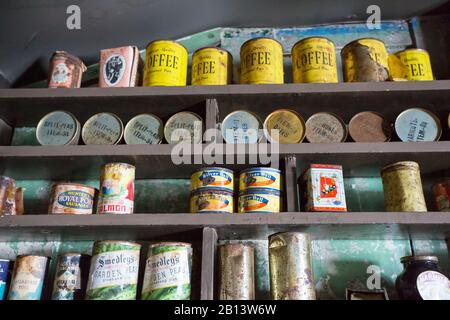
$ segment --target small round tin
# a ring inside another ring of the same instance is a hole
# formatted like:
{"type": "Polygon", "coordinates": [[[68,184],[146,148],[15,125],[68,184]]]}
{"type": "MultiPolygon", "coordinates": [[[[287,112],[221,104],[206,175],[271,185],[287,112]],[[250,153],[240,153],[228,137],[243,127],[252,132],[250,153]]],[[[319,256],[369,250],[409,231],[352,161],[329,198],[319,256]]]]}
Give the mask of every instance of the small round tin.
{"type": "Polygon", "coordinates": [[[124,139],[126,144],[160,144],[163,136],[163,124],[160,118],[152,114],[141,114],[134,117],[129,121],[125,127],[124,134],[124,139]]]}
{"type": "Polygon", "coordinates": [[[251,189],[264,189],[270,191],[279,192],[283,189],[281,171],[277,169],[268,167],[257,167],[244,170],[240,172],[239,181],[239,192],[245,191],[251,189]]]}
{"type": "Polygon", "coordinates": [[[72,183],[57,183],[53,185],[51,200],[49,207],[49,214],[91,214],[93,213],[96,190],[95,188],[85,185],[72,183]]]}
{"type": "Polygon", "coordinates": [[[83,127],[82,132],[82,138],[83,142],[87,145],[114,145],[119,143],[122,138],[123,134],[123,124],[121,120],[115,114],[105,112],[96,114],[87,120],[83,127]]]}
{"type": "Polygon", "coordinates": [[[38,142],[42,145],[78,145],[81,128],[80,124],[72,113],[65,111],[54,111],[44,116],[39,122],[36,129],[36,137],[38,142]]]}
{"type": "Polygon", "coordinates": [[[226,143],[234,144],[241,143],[250,144],[259,142],[261,138],[261,133],[262,125],[257,115],[251,112],[242,110],[238,110],[231,113],[226,116],[223,120],[221,126],[222,135],[226,143]]]}
{"type": "Polygon", "coordinates": [[[190,205],[190,209],[191,213],[233,213],[234,209],[234,204],[233,193],[225,189],[211,188],[207,189],[200,189],[193,192],[191,196],[190,205]]]}
{"type": "Polygon", "coordinates": [[[431,112],[422,108],[412,108],[404,111],[398,116],[395,122],[395,130],[400,140],[407,142],[434,141],[438,141],[441,135],[442,130],[439,118],[431,112]]]}
{"type": "Polygon", "coordinates": [[[166,140],[169,144],[175,144],[181,142],[198,144],[202,142],[203,138],[202,136],[203,132],[203,123],[202,118],[198,115],[192,112],[183,111],[175,114],[170,117],[167,121],[164,128],[164,136],[166,140]]]}
{"type": "Polygon", "coordinates": [[[337,115],[330,113],[324,112],[313,114],[306,122],[306,131],[305,135],[307,140],[312,143],[334,143],[345,142],[347,135],[347,128],[344,122],[337,115]]]}
{"type": "Polygon", "coordinates": [[[238,199],[238,213],[277,213],[281,211],[282,206],[281,193],[276,191],[272,191],[265,189],[250,189],[252,190],[247,190],[240,193],[238,199]]]}
{"type": "Polygon", "coordinates": [[[392,126],[385,119],[381,114],[375,112],[369,111],[365,111],[359,113],[352,117],[349,123],[348,129],[351,137],[355,142],[385,142],[390,140],[392,133],[392,126]]]}
{"type": "Polygon", "coordinates": [[[275,111],[268,115],[264,122],[264,133],[267,139],[268,140],[273,143],[292,144],[299,143],[303,141],[305,134],[305,122],[303,118],[296,112],[292,110],[286,109],[280,109],[275,111]],[[273,130],[279,130],[274,134],[273,130]]]}
{"type": "Polygon", "coordinates": [[[199,189],[210,188],[218,188],[226,190],[230,192],[234,192],[234,172],[229,169],[217,167],[208,167],[206,168],[202,168],[198,170],[191,175],[191,191],[195,191],[199,189]]]}

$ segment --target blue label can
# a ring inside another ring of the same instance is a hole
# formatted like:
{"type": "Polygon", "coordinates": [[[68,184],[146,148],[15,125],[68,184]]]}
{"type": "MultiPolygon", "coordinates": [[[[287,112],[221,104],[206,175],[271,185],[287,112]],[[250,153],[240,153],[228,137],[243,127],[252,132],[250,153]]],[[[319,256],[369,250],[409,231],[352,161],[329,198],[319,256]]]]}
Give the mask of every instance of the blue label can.
{"type": "Polygon", "coordinates": [[[6,289],[6,287],[8,276],[10,262],[11,261],[7,260],[0,259],[0,300],[3,300],[6,289]]]}

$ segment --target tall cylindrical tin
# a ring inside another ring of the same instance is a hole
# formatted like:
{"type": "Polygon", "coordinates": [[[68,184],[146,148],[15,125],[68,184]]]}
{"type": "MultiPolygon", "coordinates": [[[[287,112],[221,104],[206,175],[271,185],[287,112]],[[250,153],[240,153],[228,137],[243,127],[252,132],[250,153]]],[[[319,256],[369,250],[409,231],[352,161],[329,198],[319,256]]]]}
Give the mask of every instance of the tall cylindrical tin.
{"type": "Polygon", "coordinates": [[[376,82],[388,80],[389,76],[388,53],[383,42],[381,40],[370,38],[362,38],[348,43],[341,51],[344,79],[347,82],[376,82]]]}
{"type": "Polygon", "coordinates": [[[267,167],[253,167],[241,171],[239,178],[239,191],[244,191],[252,189],[264,189],[270,191],[280,192],[283,188],[282,175],[280,170],[275,168],[267,167]]]}
{"type": "Polygon", "coordinates": [[[192,191],[190,202],[190,213],[233,213],[234,209],[234,202],[233,193],[226,189],[214,188],[205,188],[203,189],[199,189],[193,192],[192,191]]]}
{"type": "Polygon", "coordinates": [[[192,245],[188,243],[170,242],[164,242],[160,243],[152,244],[149,247],[145,270],[141,299],[144,300],[190,300],[191,290],[192,251],[192,245]]]}
{"type": "Polygon", "coordinates": [[[381,174],[384,192],[384,199],[386,211],[398,212],[426,212],[427,210],[422,185],[420,173],[419,164],[411,161],[402,161],[386,166],[381,169],[381,174]]]}
{"type": "Polygon", "coordinates": [[[57,262],[52,295],[52,300],[80,300],[84,299],[87,283],[90,261],[90,256],[78,253],[67,253],[59,256],[57,262]]]}
{"type": "Polygon", "coordinates": [[[293,82],[296,83],[338,83],[338,78],[336,60],[335,47],[332,41],[323,37],[310,37],[298,41],[292,48],[292,60],[293,82]]]}
{"type": "Polygon", "coordinates": [[[430,57],[427,51],[420,49],[406,49],[395,54],[400,60],[407,68],[407,80],[425,81],[434,80],[431,64],[430,57]]]}
{"type": "Polygon", "coordinates": [[[290,144],[299,143],[303,141],[305,134],[305,122],[303,118],[296,112],[292,110],[286,109],[280,109],[275,111],[268,115],[264,122],[264,133],[267,139],[272,143],[290,144]]]}
{"type": "Polygon", "coordinates": [[[392,127],[390,123],[380,114],[375,112],[369,111],[365,111],[359,113],[352,117],[349,123],[348,128],[349,133],[354,142],[385,142],[390,140],[392,132],[392,127]]]}
{"type": "Polygon", "coordinates": [[[278,191],[269,190],[265,189],[251,189],[244,191],[240,192],[238,198],[238,213],[277,213],[282,211],[282,202],[281,193],[278,191]]]}
{"type": "Polygon", "coordinates": [[[51,58],[49,71],[48,84],[48,88],[79,88],[81,84],[82,76],[83,72],[86,71],[86,67],[80,59],[64,51],[56,51],[51,58]]]}
{"type": "Polygon", "coordinates": [[[163,123],[160,118],[152,114],[141,114],[134,117],[129,121],[125,127],[124,134],[124,139],[126,144],[157,144],[161,143],[163,135],[163,123]]]}
{"type": "Polygon", "coordinates": [[[218,247],[219,263],[219,300],[255,300],[255,286],[254,263],[254,248],[251,246],[243,244],[226,244],[218,247]]]}
{"type": "Polygon", "coordinates": [[[182,111],[175,114],[170,117],[167,121],[164,128],[164,136],[166,140],[169,144],[175,144],[180,142],[198,144],[202,142],[203,138],[203,121],[201,117],[195,113],[186,111],[182,111]]]}
{"type": "Polygon", "coordinates": [[[82,138],[83,142],[87,145],[114,145],[119,143],[123,136],[124,127],[122,122],[120,118],[114,114],[106,112],[96,114],[89,118],[83,126],[82,131],[82,138]]]}
{"type": "Polygon", "coordinates": [[[90,186],[72,183],[55,183],[52,188],[51,198],[48,213],[51,214],[92,214],[94,209],[94,203],[95,195],[97,190],[90,186]]]}
{"type": "Polygon", "coordinates": [[[4,176],[0,176],[0,215],[16,215],[16,198],[15,200],[16,192],[16,181],[9,177],[4,176]]]}
{"type": "Polygon", "coordinates": [[[126,163],[111,163],[103,165],[100,180],[100,188],[97,212],[99,214],[109,213],[114,214],[131,214],[134,210],[134,189],[135,167],[126,163]]]}
{"type": "Polygon", "coordinates": [[[206,48],[201,48],[195,51],[192,57],[192,76],[191,85],[224,85],[231,84],[232,80],[232,71],[233,63],[231,54],[227,51],[223,49],[215,47],[204,47],[206,48]]]}
{"type": "Polygon", "coordinates": [[[86,300],[135,300],[136,298],[141,244],[123,241],[98,241],[94,243],[87,287],[86,296],[86,300]]]}
{"type": "Polygon", "coordinates": [[[186,48],[177,42],[168,40],[159,40],[148,43],[146,50],[146,60],[144,70],[144,75],[143,86],[185,86],[187,79],[188,57],[188,52],[186,48]]]}
{"type": "Polygon", "coordinates": [[[432,189],[433,196],[435,204],[436,210],[446,212],[450,211],[450,178],[445,178],[433,184],[432,189]]]}
{"type": "Polygon", "coordinates": [[[65,111],[53,111],[42,118],[39,122],[36,129],[36,137],[38,142],[42,145],[77,145],[79,141],[81,129],[81,125],[72,113],[65,111]]]}
{"type": "Polygon", "coordinates": [[[0,259],[0,300],[3,300],[6,292],[6,288],[9,277],[9,272],[11,260],[0,259]]]}
{"type": "Polygon", "coordinates": [[[273,234],[269,238],[269,264],[270,274],[271,294],[273,300],[315,300],[316,296],[313,278],[311,243],[310,235],[306,233],[291,232],[273,234]]]}
{"type": "Polygon", "coordinates": [[[260,131],[262,129],[262,125],[261,121],[257,115],[252,112],[243,110],[237,110],[227,115],[223,120],[221,126],[222,135],[226,143],[241,143],[250,144],[257,143],[261,140],[262,135],[260,131]]]}
{"type": "Polygon", "coordinates": [[[191,191],[195,191],[199,189],[212,188],[218,188],[226,190],[232,192],[234,191],[234,172],[230,169],[218,167],[207,167],[196,170],[191,176],[191,191]]]}
{"type": "Polygon", "coordinates": [[[11,284],[8,296],[8,300],[40,300],[41,298],[49,262],[49,258],[44,256],[26,255],[18,255],[15,261],[11,284]]]}
{"type": "Polygon", "coordinates": [[[21,187],[17,187],[15,192],[15,196],[16,214],[18,215],[22,215],[24,212],[25,211],[24,206],[24,193],[26,189],[27,188],[21,187]]]}
{"type": "Polygon", "coordinates": [[[421,108],[412,108],[404,111],[396,118],[395,125],[395,130],[400,140],[407,142],[436,141],[440,139],[442,133],[442,129],[439,118],[429,110],[421,108]]]}
{"type": "Polygon", "coordinates": [[[280,84],[284,83],[283,58],[283,48],[281,44],[274,39],[261,37],[248,40],[240,47],[240,84],[280,84]]]}
{"type": "Polygon", "coordinates": [[[312,143],[337,143],[346,141],[348,131],[346,126],[343,120],[338,116],[334,114],[326,112],[321,112],[315,114],[308,118],[305,125],[305,135],[307,140],[312,143]]]}

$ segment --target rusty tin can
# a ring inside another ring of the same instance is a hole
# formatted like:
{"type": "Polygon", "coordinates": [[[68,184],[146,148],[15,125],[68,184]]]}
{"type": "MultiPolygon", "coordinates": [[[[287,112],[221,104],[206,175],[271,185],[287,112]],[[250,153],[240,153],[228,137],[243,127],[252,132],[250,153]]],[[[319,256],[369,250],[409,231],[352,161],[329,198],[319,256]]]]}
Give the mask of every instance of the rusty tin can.
{"type": "Polygon", "coordinates": [[[392,133],[392,125],[380,114],[376,112],[369,111],[365,111],[359,113],[352,117],[349,123],[348,128],[349,133],[354,142],[385,142],[390,140],[392,133]]]}
{"type": "Polygon", "coordinates": [[[350,42],[342,49],[341,54],[343,68],[344,80],[347,82],[376,82],[389,80],[389,56],[384,44],[381,40],[370,38],[363,38],[350,42]]]}
{"type": "Polygon", "coordinates": [[[191,143],[198,144],[202,142],[203,138],[203,122],[202,118],[198,115],[192,112],[183,111],[175,114],[170,117],[167,121],[164,128],[164,136],[166,140],[169,144],[175,144],[180,142],[187,143],[191,143]]]}
{"type": "Polygon", "coordinates": [[[139,49],[135,46],[125,46],[116,48],[104,49],[100,51],[100,66],[99,87],[134,87],[139,85],[142,66],[142,61],[140,57],[139,49]]]}
{"type": "Polygon", "coordinates": [[[36,137],[38,142],[42,145],[78,145],[81,130],[81,126],[79,122],[72,113],[65,111],[54,111],[44,116],[39,122],[36,129],[36,137]]]}
{"type": "Polygon", "coordinates": [[[240,51],[240,84],[284,84],[283,56],[283,49],[282,44],[274,39],[261,37],[257,38],[251,39],[242,44],[240,51]]]}
{"type": "Polygon", "coordinates": [[[411,161],[403,161],[388,165],[381,169],[381,175],[383,184],[385,208],[387,212],[426,212],[427,209],[422,186],[419,164],[411,161]]]}
{"type": "Polygon", "coordinates": [[[113,145],[118,144],[121,140],[123,136],[123,130],[124,132],[123,124],[119,117],[111,113],[105,112],[96,114],[87,120],[82,129],[82,138],[83,142],[87,145],[113,145]]]}
{"type": "Polygon", "coordinates": [[[146,61],[144,69],[144,75],[143,86],[185,86],[187,79],[188,57],[188,50],[178,42],[167,40],[157,40],[149,43],[146,49],[146,61]]]}
{"type": "Polygon", "coordinates": [[[132,214],[134,210],[134,191],[135,167],[126,163],[111,163],[103,165],[100,180],[100,189],[97,210],[98,215],[107,213],[114,214],[132,214]]]}
{"type": "Polygon", "coordinates": [[[304,138],[305,134],[305,122],[303,118],[296,112],[292,110],[286,109],[280,109],[275,111],[268,115],[264,122],[264,133],[268,141],[272,143],[293,144],[302,142],[304,138]]]}
{"type": "Polygon", "coordinates": [[[218,295],[219,300],[255,300],[255,277],[254,254],[254,249],[251,245],[237,244],[226,244],[218,246],[219,274],[219,284],[218,295]]]}
{"type": "Polygon", "coordinates": [[[48,212],[50,214],[92,214],[94,210],[94,200],[97,189],[94,188],[87,185],[72,183],[55,183],[52,188],[51,199],[48,212]]]}
{"type": "Polygon", "coordinates": [[[421,108],[412,108],[404,111],[396,118],[395,125],[395,130],[400,140],[407,142],[434,141],[438,141],[440,138],[442,133],[442,129],[439,118],[435,114],[428,110],[421,108]]]}
{"type": "Polygon", "coordinates": [[[16,181],[9,177],[4,176],[0,176],[0,215],[16,215],[17,212],[16,207],[16,181]]]}
{"type": "Polygon", "coordinates": [[[83,72],[86,71],[86,67],[82,61],[78,58],[64,51],[56,51],[53,55],[50,62],[50,67],[48,81],[48,88],[79,88],[81,84],[82,76],[83,72]]]}
{"type": "Polygon", "coordinates": [[[326,112],[321,112],[313,115],[306,121],[305,128],[305,135],[307,140],[312,143],[337,143],[346,141],[348,131],[347,127],[341,118],[334,114],[326,112]]]}
{"type": "Polygon", "coordinates": [[[231,169],[216,167],[206,167],[198,170],[191,175],[191,191],[195,191],[200,189],[209,188],[218,188],[226,190],[230,192],[234,192],[234,173],[231,169]]]}
{"type": "Polygon", "coordinates": [[[24,214],[25,209],[24,208],[24,194],[26,190],[26,188],[22,187],[17,187],[15,193],[15,199],[16,211],[16,215],[20,215],[24,214]]]}
{"type": "Polygon", "coordinates": [[[68,253],[59,255],[57,263],[51,300],[83,300],[85,295],[89,270],[90,260],[90,256],[78,253],[68,253]]]}
{"type": "Polygon", "coordinates": [[[221,124],[221,128],[222,136],[226,143],[233,144],[241,143],[248,144],[258,143],[261,139],[262,135],[260,131],[262,128],[262,123],[257,115],[249,111],[241,110],[237,110],[227,115],[223,120],[221,124]]]}
{"type": "Polygon", "coordinates": [[[316,296],[313,278],[311,242],[310,234],[305,233],[291,232],[273,234],[269,238],[269,266],[270,274],[271,294],[273,300],[315,300],[316,296]]]}
{"type": "Polygon", "coordinates": [[[233,193],[226,189],[212,188],[206,188],[204,189],[199,189],[193,192],[192,192],[190,200],[190,209],[191,213],[234,213],[234,202],[233,193]]]}
{"type": "Polygon", "coordinates": [[[162,120],[158,117],[152,114],[141,114],[134,117],[129,121],[125,127],[124,134],[124,139],[126,144],[157,144],[161,143],[163,135],[163,124],[162,120]]]}
{"type": "Polygon", "coordinates": [[[46,278],[46,274],[48,267],[50,258],[44,256],[28,255],[19,255],[15,260],[11,283],[11,284],[8,296],[8,300],[40,300],[41,298],[46,278]]]}
{"type": "Polygon", "coordinates": [[[280,191],[273,191],[265,189],[251,189],[244,191],[240,192],[238,198],[238,213],[277,213],[282,211],[282,199],[280,191]]]}
{"type": "Polygon", "coordinates": [[[244,191],[254,189],[266,189],[264,190],[279,192],[283,190],[283,186],[281,170],[269,167],[255,167],[253,168],[246,169],[240,172],[239,181],[239,191],[244,191]]]}
{"type": "Polygon", "coordinates": [[[292,48],[292,61],[293,83],[338,83],[338,75],[337,71],[335,47],[332,41],[323,37],[308,37],[297,42],[292,48]]]}
{"type": "Polygon", "coordinates": [[[446,178],[433,184],[432,189],[435,205],[437,211],[449,212],[450,210],[450,178],[446,178]]]}
{"type": "Polygon", "coordinates": [[[232,56],[227,50],[215,47],[204,47],[195,51],[192,57],[192,68],[191,77],[192,75],[191,84],[194,85],[224,85],[231,84],[232,80],[233,61],[232,56]]]}
{"type": "Polygon", "coordinates": [[[0,301],[4,299],[6,291],[7,285],[9,281],[10,268],[11,264],[12,264],[10,260],[2,259],[0,259],[0,301]]]}
{"type": "Polygon", "coordinates": [[[407,80],[423,81],[427,81],[434,80],[431,64],[430,57],[427,51],[422,49],[406,49],[395,54],[400,60],[407,68],[406,76],[407,80]]]}

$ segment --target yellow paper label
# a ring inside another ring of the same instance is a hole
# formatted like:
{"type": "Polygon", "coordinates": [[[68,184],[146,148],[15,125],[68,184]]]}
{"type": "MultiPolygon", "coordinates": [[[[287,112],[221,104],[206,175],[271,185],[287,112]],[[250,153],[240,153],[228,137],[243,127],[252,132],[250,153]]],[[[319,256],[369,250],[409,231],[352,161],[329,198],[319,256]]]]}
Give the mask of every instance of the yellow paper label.
{"type": "Polygon", "coordinates": [[[397,53],[395,54],[400,60],[406,68],[406,77],[408,80],[423,81],[434,80],[431,65],[430,58],[427,52],[420,50],[408,50],[397,53]]]}
{"type": "Polygon", "coordinates": [[[231,57],[227,52],[213,48],[206,48],[196,52],[192,58],[192,85],[225,85],[231,83],[232,65],[231,57]]]}

